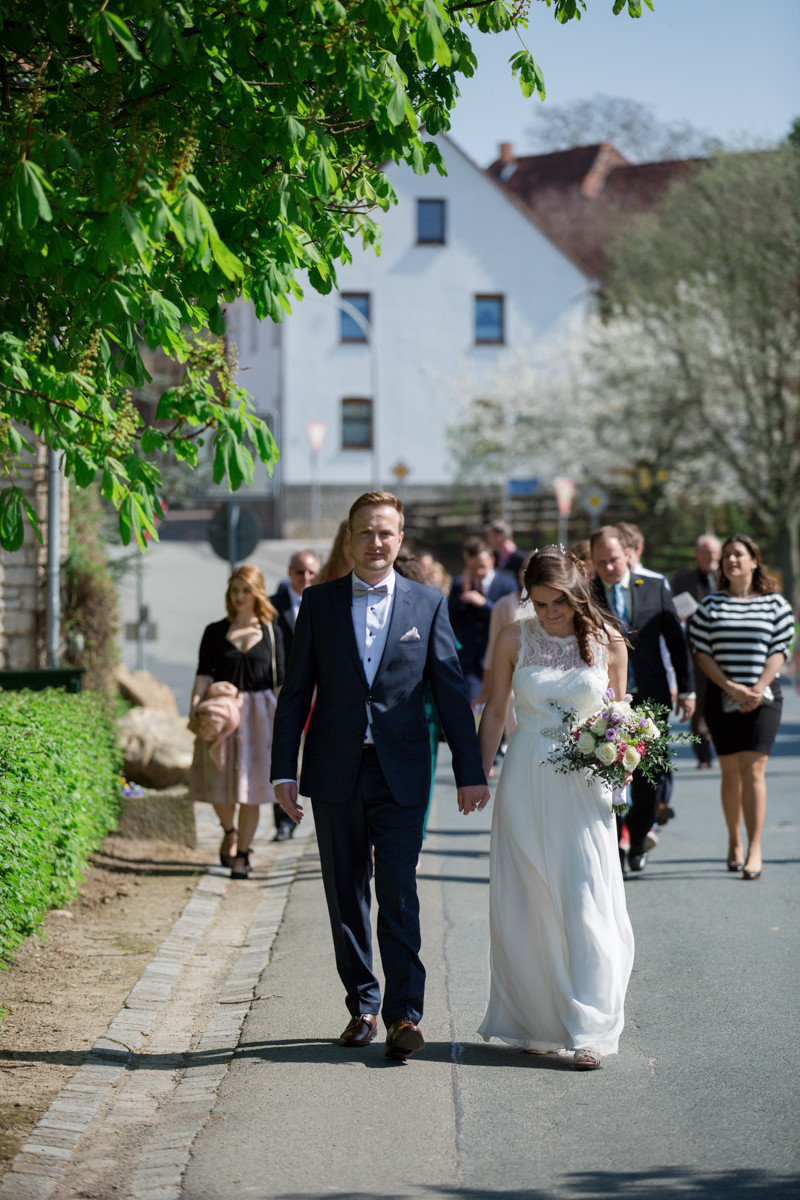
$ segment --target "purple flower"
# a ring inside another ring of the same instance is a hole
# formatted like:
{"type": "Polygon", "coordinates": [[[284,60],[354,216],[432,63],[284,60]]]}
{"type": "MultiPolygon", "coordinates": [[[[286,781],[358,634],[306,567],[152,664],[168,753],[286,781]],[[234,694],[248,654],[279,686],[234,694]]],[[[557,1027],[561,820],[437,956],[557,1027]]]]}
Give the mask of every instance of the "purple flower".
{"type": "Polygon", "coordinates": [[[605,710],[600,713],[602,719],[607,722],[611,719],[610,714],[608,710],[605,710]]]}
{"type": "Polygon", "coordinates": [[[607,730],[605,734],[605,738],[607,741],[611,741],[615,740],[617,736],[617,729],[613,726],[607,730]]]}
{"type": "Polygon", "coordinates": [[[632,702],[633,698],[632,694],[628,693],[624,696],[624,701],[630,703],[632,702]]]}
{"type": "Polygon", "coordinates": [[[619,724],[623,721],[623,715],[615,711],[610,717],[611,723],[615,726],[619,724]]]}
{"type": "Polygon", "coordinates": [[[614,689],[610,687],[605,691],[603,698],[608,701],[612,701],[615,697],[614,689]]]}
{"type": "Polygon", "coordinates": [[[638,723],[639,728],[644,728],[647,726],[647,722],[646,718],[641,718],[638,723]]]}

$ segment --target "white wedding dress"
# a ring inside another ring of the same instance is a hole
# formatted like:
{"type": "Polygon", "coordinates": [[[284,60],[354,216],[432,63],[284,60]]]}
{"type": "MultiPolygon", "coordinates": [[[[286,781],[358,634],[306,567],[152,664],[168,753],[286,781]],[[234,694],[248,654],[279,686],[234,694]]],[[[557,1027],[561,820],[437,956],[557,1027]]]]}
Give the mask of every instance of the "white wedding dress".
{"type": "Polygon", "coordinates": [[[577,639],[549,637],[533,617],[520,621],[520,649],[513,682],[518,727],[510,741],[495,796],[490,854],[490,997],[479,1034],[538,1051],[591,1049],[603,1054],[615,1054],[624,1022],[624,1000],[633,962],[633,934],[627,913],[610,789],[583,772],[559,773],[544,761],[555,744],[548,732],[562,723],[554,702],[584,718],[599,708],[608,683],[606,646],[593,642],[594,664],[589,668],[580,657],[577,639]]]}

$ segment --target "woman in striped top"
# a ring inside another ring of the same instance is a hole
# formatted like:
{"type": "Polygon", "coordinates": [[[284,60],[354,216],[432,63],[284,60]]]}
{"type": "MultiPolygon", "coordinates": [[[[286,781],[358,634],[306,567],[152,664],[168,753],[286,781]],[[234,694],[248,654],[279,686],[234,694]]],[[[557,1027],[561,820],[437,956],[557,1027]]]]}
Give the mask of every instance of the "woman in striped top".
{"type": "Polygon", "coordinates": [[[705,717],[720,764],[722,805],[729,836],[727,864],[729,871],[742,871],[744,879],[758,879],[762,868],[761,837],[766,811],[765,766],[776,737],[782,706],[779,676],[794,632],[791,607],[773,587],[760,561],[759,547],[747,535],[735,534],[723,544],[720,572],[721,590],[703,599],[691,621],[688,633],[699,664],[709,680],[705,706],[705,717]],[[740,828],[743,815],[748,839],[747,857],[743,856],[740,828]]]}

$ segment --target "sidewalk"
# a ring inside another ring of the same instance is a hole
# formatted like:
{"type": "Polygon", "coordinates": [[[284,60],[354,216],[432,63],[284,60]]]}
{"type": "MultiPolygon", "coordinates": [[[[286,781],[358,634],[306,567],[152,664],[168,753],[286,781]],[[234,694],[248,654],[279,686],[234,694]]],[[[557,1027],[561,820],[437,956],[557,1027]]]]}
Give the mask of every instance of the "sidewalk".
{"type": "MultiPolygon", "coordinates": [[[[336,974],[313,834],[304,823],[293,842],[259,846],[257,877],[242,886],[214,867],[205,877],[103,1039],[54,1102],[0,1185],[0,1200],[91,1198],[130,1200],[254,1200],[374,1197],[526,1200],[676,1197],[741,1200],[798,1193],[797,992],[800,951],[800,826],[796,810],[800,747],[800,700],[791,693],[770,773],[764,877],[742,889],[740,877],[725,872],[718,769],[699,773],[684,759],[675,790],[676,820],[667,826],[645,872],[625,885],[638,948],[620,1054],[595,1073],[583,1074],[476,1037],[485,999],[490,812],[464,819],[458,814],[445,755],[419,874],[423,919],[423,956],[428,972],[424,1051],[404,1065],[386,1061],[380,1038],[364,1052],[347,1052],[335,1042],[348,1017],[336,974]]],[[[209,813],[202,835],[219,840],[209,813]]]]}

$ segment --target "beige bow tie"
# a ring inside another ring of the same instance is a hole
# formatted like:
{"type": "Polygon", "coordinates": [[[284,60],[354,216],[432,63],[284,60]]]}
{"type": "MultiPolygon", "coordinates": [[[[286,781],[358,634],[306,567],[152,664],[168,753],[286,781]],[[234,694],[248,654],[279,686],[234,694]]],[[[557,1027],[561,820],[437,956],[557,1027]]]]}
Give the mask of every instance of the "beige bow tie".
{"type": "Polygon", "coordinates": [[[362,598],[368,596],[384,596],[388,595],[388,587],[385,583],[374,586],[368,586],[355,579],[353,585],[353,598],[362,598]]]}

